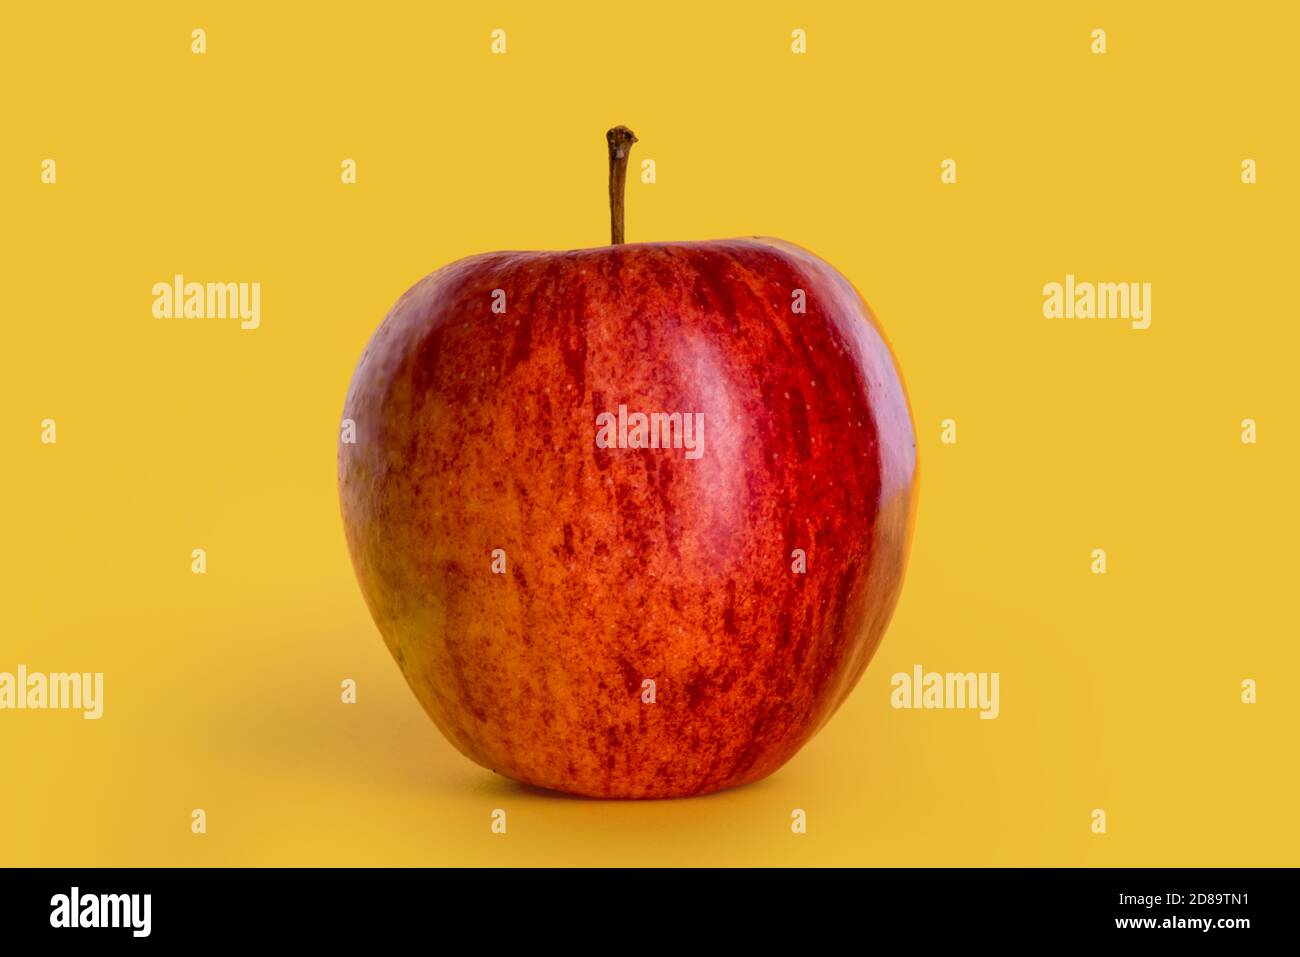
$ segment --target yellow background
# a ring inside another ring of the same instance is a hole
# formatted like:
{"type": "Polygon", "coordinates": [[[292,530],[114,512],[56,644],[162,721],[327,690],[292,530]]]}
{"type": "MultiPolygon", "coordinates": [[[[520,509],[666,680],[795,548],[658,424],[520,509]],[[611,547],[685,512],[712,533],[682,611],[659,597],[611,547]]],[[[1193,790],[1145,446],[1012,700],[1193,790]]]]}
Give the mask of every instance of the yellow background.
{"type": "Polygon", "coordinates": [[[1277,5],[1036,4],[654,4],[548,5],[172,3],[8,5],[0,41],[5,349],[0,388],[4,597],[0,670],[104,671],[105,714],[0,711],[0,865],[473,864],[1281,865],[1297,863],[1296,423],[1296,14],[1277,5]],[[433,268],[480,250],[596,246],[607,238],[604,129],[619,122],[640,135],[632,159],[656,159],[658,183],[629,182],[628,241],[775,235],[810,247],[851,277],[875,307],[898,353],[914,406],[923,474],[909,578],[889,634],[857,691],[821,735],[769,780],[728,794],[659,803],[601,803],[526,790],[459,757],[422,714],[368,617],[346,554],[336,498],[336,443],[345,387],[366,340],[397,296],[433,268]],[[1001,673],[1002,716],[891,710],[888,678],[914,666],[1001,673]],[[189,279],[262,282],[262,327],[151,318],[151,285],[180,271],[189,279]],[[1041,288],[1070,272],[1085,280],[1152,282],[1153,326],[1044,319],[1041,288]],[[58,420],[58,445],[39,443],[44,417],[58,420]],[[1258,445],[1241,444],[1242,418],[1259,421],[1258,445]],[[489,33],[507,29],[508,54],[490,55],[489,33]],[[939,443],[941,419],[958,421],[958,444],[939,443]],[[343,158],[357,159],[359,184],[340,184],[343,158]],[[940,161],[957,160],[958,184],[940,185],[940,161]],[[207,810],[208,834],[190,833],[190,809],[207,810]],[[494,807],[508,810],[508,834],[489,833],[494,807]],[[1245,677],[1259,681],[1259,704],[1239,702],[1245,677]],[[358,681],[357,705],[340,703],[340,680],[358,681]],[[789,52],[793,28],[808,30],[807,55],[789,52]],[[1091,809],[1107,810],[1109,833],[1091,834],[1091,809]],[[40,184],[42,159],[57,160],[58,184],[40,184]],[[208,550],[208,574],[190,573],[194,547],[208,550]],[[1109,53],[1089,53],[1095,27],[1107,29],[1109,53]],[[790,833],[794,807],[808,811],[808,834],[790,833]],[[1240,183],[1245,157],[1258,161],[1258,185],[1240,183]],[[1089,573],[1096,547],[1109,554],[1108,575],[1089,573]],[[193,28],[207,29],[208,53],[190,53],[193,28]]]}

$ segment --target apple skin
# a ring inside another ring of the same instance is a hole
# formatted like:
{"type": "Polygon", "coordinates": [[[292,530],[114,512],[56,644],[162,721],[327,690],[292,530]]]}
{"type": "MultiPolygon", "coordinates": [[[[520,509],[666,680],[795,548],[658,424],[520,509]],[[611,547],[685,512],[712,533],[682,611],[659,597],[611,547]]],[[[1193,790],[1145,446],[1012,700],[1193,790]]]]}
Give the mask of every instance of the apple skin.
{"type": "Polygon", "coordinates": [[[339,476],[344,525],[354,567],[371,614],[417,698],[444,735],[471,760],[532,786],[603,798],[658,798],[701,794],[758,780],[784,764],[827,721],[858,681],[883,636],[901,587],[916,506],[916,449],[909,406],[893,355],[867,306],[846,279],[811,253],[778,240],[742,239],[695,243],[632,244],[565,252],[499,252],[467,258],[427,276],[400,299],[370,341],[354,373],[343,414],[356,423],[356,442],[340,445],[339,476]],[[596,415],[630,411],[704,412],[703,455],[688,461],[680,449],[597,448],[596,415]],[[493,290],[504,290],[506,312],[492,312],[493,290]],[[505,552],[505,574],[491,570],[496,548],[505,552]],[[806,573],[794,572],[796,548],[806,553],[806,573]],[[806,312],[793,311],[798,289],[805,292],[806,312]]]}

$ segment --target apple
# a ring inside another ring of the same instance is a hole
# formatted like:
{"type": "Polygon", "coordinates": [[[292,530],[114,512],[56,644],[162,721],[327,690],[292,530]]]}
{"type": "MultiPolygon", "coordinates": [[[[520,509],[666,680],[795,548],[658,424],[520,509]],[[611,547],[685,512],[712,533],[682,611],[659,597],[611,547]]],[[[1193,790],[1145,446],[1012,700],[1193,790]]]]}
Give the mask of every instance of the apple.
{"type": "Polygon", "coordinates": [[[424,278],[402,296],[372,337],[353,375],[344,410],[356,434],[340,444],[339,483],[347,542],[364,598],[384,640],[424,709],[453,745],[478,764],[530,785],[598,798],[657,798],[701,794],[761,779],[790,759],[829,719],[861,677],[882,637],[901,589],[916,505],[915,431],[896,361],[873,315],[851,284],[828,264],[795,245],[771,239],[623,244],[623,187],[633,134],[621,126],[609,132],[612,245],[570,252],[490,252],[453,263],[424,278]]]}

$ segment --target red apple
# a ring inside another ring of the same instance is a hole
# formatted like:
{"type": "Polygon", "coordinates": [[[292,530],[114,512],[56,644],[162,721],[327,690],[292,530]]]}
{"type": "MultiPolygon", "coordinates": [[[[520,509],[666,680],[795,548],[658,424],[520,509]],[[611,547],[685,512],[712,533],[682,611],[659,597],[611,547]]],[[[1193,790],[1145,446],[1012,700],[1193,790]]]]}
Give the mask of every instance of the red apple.
{"type": "Polygon", "coordinates": [[[610,132],[613,246],[566,252],[498,252],[471,257],[431,273],[400,298],[360,357],[343,414],[355,422],[355,441],[340,445],[339,479],[347,540],[361,588],[378,628],[420,702],[447,738],[470,759],[527,784],[590,796],[643,798],[693,795],[754,781],[779,768],[829,719],[860,678],[882,637],[901,587],[914,514],[916,475],[914,429],[895,359],[869,309],[848,281],[820,258],[776,239],[622,245],[622,185],[632,134],[621,127],[610,132]]]}

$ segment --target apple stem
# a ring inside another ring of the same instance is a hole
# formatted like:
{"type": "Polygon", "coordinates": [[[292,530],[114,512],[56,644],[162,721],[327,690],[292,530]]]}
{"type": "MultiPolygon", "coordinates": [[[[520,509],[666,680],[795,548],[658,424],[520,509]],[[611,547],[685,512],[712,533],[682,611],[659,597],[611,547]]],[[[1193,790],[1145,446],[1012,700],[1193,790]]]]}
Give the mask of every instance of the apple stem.
{"type": "Polygon", "coordinates": [[[624,243],[624,198],[627,168],[631,145],[637,141],[635,134],[628,128],[620,125],[609,130],[606,135],[609,149],[609,196],[611,219],[611,244],[618,245],[624,243]]]}

